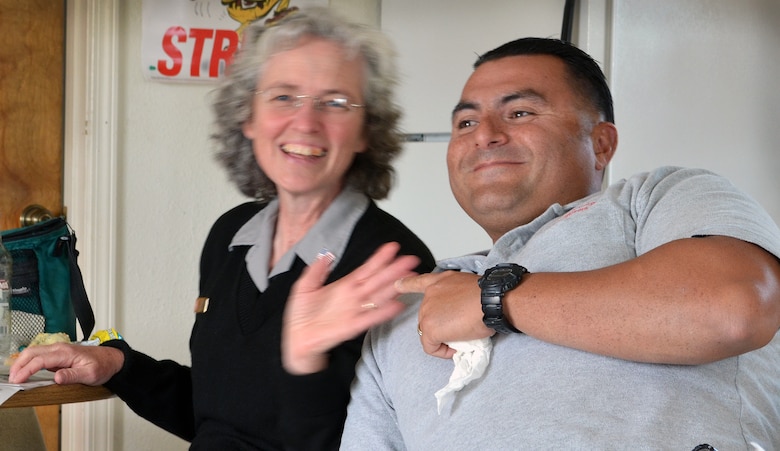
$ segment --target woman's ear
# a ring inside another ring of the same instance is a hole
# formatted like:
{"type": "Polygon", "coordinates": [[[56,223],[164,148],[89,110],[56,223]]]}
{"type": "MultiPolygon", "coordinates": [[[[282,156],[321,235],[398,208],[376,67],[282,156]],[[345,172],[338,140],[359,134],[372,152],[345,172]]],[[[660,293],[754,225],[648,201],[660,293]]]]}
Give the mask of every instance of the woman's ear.
{"type": "Polygon", "coordinates": [[[242,124],[242,131],[244,135],[247,139],[251,140],[255,137],[254,130],[253,120],[251,116],[242,124]]]}
{"type": "Polygon", "coordinates": [[[358,150],[357,149],[355,153],[364,153],[367,151],[368,147],[368,133],[365,129],[365,127],[364,126],[364,130],[359,141],[357,146],[358,150]]]}
{"type": "Polygon", "coordinates": [[[610,122],[600,122],[595,126],[591,135],[592,139],[597,170],[603,170],[608,164],[614,156],[618,142],[618,135],[617,130],[614,124],[610,122]]]}

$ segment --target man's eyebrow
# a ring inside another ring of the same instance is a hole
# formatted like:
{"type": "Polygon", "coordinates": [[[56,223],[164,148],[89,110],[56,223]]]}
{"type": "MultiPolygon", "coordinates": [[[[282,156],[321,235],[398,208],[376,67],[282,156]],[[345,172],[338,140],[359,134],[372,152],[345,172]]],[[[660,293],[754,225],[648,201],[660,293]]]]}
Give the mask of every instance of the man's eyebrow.
{"type": "Polygon", "coordinates": [[[538,91],[534,89],[525,89],[507,95],[502,97],[500,103],[502,106],[513,101],[518,100],[527,100],[538,103],[547,103],[546,97],[538,91]]]}
{"type": "Polygon", "coordinates": [[[460,111],[467,110],[475,110],[479,108],[475,102],[465,102],[461,101],[454,107],[451,115],[451,119],[455,119],[454,118],[460,111]]]}
{"type": "MultiPolygon", "coordinates": [[[[546,97],[536,90],[534,89],[525,89],[502,96],[498,103],[502,106],[517,100],[528,100],[537,103],[547,103],[546,97]]],[[[452,118],[454,119],[455,115],[464,110],[476,110],[480,107],[478,103],[469,101],[460,101],[454,108],[452,112],[452,118]]]]}

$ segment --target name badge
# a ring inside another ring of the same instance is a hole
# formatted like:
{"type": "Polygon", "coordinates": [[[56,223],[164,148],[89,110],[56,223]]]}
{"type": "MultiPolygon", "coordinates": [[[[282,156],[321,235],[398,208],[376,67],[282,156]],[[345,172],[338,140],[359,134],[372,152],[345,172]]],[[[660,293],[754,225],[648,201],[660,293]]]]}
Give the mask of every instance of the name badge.
{"type": "Polygon", "coordinates": [[[209,305],[209,298],[207,297],[199,297],[196,299],[194,311],[196,314],[199,313],[203,313],[207,312],[209,305]]]}

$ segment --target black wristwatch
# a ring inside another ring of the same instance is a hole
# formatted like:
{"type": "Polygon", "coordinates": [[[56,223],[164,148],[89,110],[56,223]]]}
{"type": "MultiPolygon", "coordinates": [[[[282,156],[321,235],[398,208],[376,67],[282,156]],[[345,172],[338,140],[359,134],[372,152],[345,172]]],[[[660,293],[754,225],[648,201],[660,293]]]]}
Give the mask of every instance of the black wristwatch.
{"type": "Polygon", "coordinates": [[[483,313],[483,321],[486,326],[492,328],[497,332],[505,334],[521,332],[506,321],[503,312],[502,299],[505,293],[515,288],[521,283],[523,275],[529,273],[525,267],[512,263],[502,263],[488,269],[479,280],[478,283],[481,290],[481,301],[483,313]]]}

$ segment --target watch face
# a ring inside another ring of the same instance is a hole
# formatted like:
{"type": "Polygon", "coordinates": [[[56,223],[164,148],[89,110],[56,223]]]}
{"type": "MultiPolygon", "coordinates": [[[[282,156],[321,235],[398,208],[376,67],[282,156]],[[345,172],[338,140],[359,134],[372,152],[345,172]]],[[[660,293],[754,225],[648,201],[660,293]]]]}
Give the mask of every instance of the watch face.
{"type": "Polygon", "coordinates": [[[503,268],[497,268],[492,271],[489,277],[490,278],[499,278],[504,277],[508,275],[511,275],[513,271],[509,268],[501,267],[503,268]]]}
{"type": "Polygon", "coordinates": [[[488,273],[480,279],[479,283],[480,289],[497,290],[501,293],[516,287],[520,280],[520,275],[523,273],[515,274],[514,268],[508,267],[495,267],[488,270],[488,273]]]}
{"type": "Polygon", "coordinates": [[[506,264],[506,266],[497,266],[489,269],[479,281],[479,285],[483,290],[487,290],[494,294],[500,294],[515,287],[519,284],[521,276],[526,272],[524,268],[513,264],[506,264]]]}

